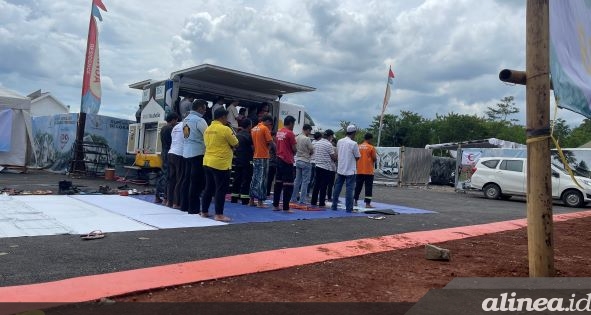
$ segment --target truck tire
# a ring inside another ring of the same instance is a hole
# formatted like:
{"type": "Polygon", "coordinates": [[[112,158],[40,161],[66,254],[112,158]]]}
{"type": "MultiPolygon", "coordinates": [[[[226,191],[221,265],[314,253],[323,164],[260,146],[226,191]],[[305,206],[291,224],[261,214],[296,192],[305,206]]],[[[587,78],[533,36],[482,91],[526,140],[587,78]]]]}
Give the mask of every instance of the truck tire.
{"type": "Polygon", "coordinates": [[[562,202],[569,207],[581,207],[584,205],[584,201],[582,193],[577,190],[571,189],[566,191],[565,191],[562,196],[562,202]]]}
{"type": "Polygon", "coordinates": [[[488,199],[498,199],[501,197],[502,193],[500,188],[497,184],[491,183],[484,185],[483,190],[484,196],[488,199]]]}

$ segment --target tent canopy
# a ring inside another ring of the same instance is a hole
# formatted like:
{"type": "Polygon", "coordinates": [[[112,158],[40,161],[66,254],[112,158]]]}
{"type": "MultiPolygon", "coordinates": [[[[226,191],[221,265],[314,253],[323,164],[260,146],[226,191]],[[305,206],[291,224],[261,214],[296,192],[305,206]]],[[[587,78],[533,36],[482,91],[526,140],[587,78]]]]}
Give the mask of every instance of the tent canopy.
{"type": "Polygon", "coordinates": [[[490,139],[474,140],[459,142],[452,143],[430,144],[425,146],[426,149],[435,149],[452,150],[456,150],[459,148],[465,149],[468,148],[526,148],[525,145],[509,141],[502,140],[494,138],[488,138],[490,139]]]}
{"type": "Polygon", "coordinates": [[[26,165],[28,155],[34,148],[34,142],[32,138],[32,127],[30,113],[31,102],[30,99],[6,88],[0,87],[0,111],[2,114],[0,117],[0,123],[4,128],[0,137],[3,149],[0,153],[0,165],[18,166],[23,167],[26,165]]]}
{"type": "Polygon", "coordinates": [[[7,109],[24,109],[29,110],[31,105],[30,99],[25,96],[19,95],[17,92],[4,88],[0,86],[0,108],[7,109]]]}

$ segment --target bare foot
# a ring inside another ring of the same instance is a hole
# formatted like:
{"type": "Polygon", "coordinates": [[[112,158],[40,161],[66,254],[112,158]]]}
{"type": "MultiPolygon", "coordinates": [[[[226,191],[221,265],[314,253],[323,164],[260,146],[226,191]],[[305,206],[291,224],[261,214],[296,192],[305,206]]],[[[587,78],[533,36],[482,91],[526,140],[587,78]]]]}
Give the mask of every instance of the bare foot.
{"type": "Polygon", "coordinates": [[[215,220],[223,222],[230,222],[231,220],[232,219],[224,215],[215,215],[214,217],[214,221],[215,220]]]}

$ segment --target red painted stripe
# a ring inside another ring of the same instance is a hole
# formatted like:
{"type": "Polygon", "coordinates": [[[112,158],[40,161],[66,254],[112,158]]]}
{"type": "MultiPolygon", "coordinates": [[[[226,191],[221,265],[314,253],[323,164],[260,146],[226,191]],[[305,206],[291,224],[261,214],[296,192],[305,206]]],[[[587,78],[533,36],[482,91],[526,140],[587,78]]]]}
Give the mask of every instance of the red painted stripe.
{"type": "MultiPolygon", "coordinates": [[[[401,234],[294,248],[275,250],[211,259],[112,273],[80,277],[51,282],[17,286],[0,287],[0,302],[64,302],[68,303],[90,301],[106,297],[153,289],[228,277],[281,269],[307,264],[419,246],[429,243],[437,243],[499,232],[519,229],[526,226],[526,219],[514,220],[485,224],[428,231],[413,232],[401,234]]],[[[591,211],[555,215],[553,221],[557,222],[591,216],[591,211]]]]}

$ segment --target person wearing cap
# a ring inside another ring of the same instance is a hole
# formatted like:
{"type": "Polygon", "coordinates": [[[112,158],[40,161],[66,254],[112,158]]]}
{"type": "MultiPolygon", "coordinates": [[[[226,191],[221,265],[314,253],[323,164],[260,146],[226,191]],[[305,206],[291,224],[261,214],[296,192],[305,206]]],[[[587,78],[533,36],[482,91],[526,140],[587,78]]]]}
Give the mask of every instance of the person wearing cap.
{"type": "Polygon", "coordinates": [[[324,133],[322,139],[314,143],[314,149],[316,168],[315,166],[316,178],[311,199],[311,205],[322,207],[326,207],[325,202],[327,189],[331,179],[336,169],[335,163],[337,159],[334,148],[331,143],[331,142],[334,137],[334,132],[328,128],[324,133]]]}
{"type": "Polygon", "coordinates": [[[313,154],[313,146],[310,138],[312,127],[308,124],[304,124],[302,133],[297,136],[296,154],[295,158],[296,164],[296,176],[294,184],[294,192],[291,198],[291,202],[298,202],[301,204],[305,204],[308,193],[308,185],[310,181],[312,164],[311,166],[311,158],[313,154]]]}
{"type": "Polygon", "coordinates": [[[228,191],[232,164],[233,150],[239,142],[232,129],[227,124],[228,111],[223,108],[218,108],[214,113],[213,120],[210,126],[204,132],[205,154],[203,160],[203,164],[206,180],[206,184],[202,200],[201,217],[209,217],[209,207],[213,197],[215,206],[215,214],[214,219],[218,221],[228,222],[232,219],[224,215],[225,194],[228,191]]]}
{"type": "Polygon", "coordinates": [[[365,184],[365,196],[364,200],[365,204],[365,208],[374,208],[371,204],[372,198],[372,193],[374,177],[374,166],[377,160],[377,155],[375,147],[372,144],[373,135],[367,132],[364,136],[364,142],[359,147],[359,149],[361,156],[357,163],[357,170],[355,191],[354,198],[354,206],[357,206],[360,194],[363,187],[365,184]]]}
{"type": "Polygon", "coordinates": [[[344,183],[346,186],[346,212],[353,212],[354,202],[354,196],[355,182],[357,170],[357,160],[361,157],[358,144],[354,139],[357,131],[356,125],[349,125],[346,129],[346,137],[345,137],[337,142],[337,158],[338,162],[336,180],[333,190],[331,210],[337,210],[338,200],[344,183]]]}
{"type": "Polygon", "coordinates": [[[204,100],[198,99],[192,104],[192,109],[183,121],[183,130],[184,140],[183,147],[184,169],[181,197],[181,210],[193,214],[198,214],[200,211],[200,195],[204,187],[203,158],[205,151],[205,147],[203,135],[207,127],[206,121],[202,118],[208,103],[204,100]]]}
{"type": "Polygon", "coordinates": [[[280,211],[279,203],[283,192],[282,210],[292,214],[290,208],[290,201],[293,191],[294,185],[293,166],[295,162],[294,157],[296,150],[297,141],[293,130],[296,120],[293,116],[289,115],[284,118],[284,127],[277,132],[275,141],[277,149],[277,173],[274,186],[273,209],[275,211],[280,211]]]}
{"type": "Polygon", "coordinates": [[[162,167],[157,181],[155,197],[155,203],[162,203],[166,206],[168,202],[167,193],[168,167],[168,153],[170,149],[172,141],[172,135],[171,135],[173,127],[177,124],[178,120],[178,114],[171,112],[166,116],[166,120],[167,124],[162,128],[160,133],[161,147],[161,153],[162,167]]]}

